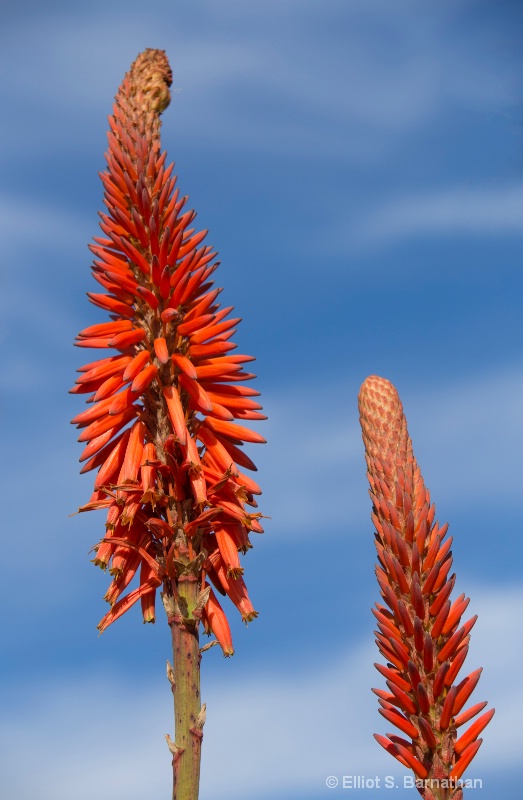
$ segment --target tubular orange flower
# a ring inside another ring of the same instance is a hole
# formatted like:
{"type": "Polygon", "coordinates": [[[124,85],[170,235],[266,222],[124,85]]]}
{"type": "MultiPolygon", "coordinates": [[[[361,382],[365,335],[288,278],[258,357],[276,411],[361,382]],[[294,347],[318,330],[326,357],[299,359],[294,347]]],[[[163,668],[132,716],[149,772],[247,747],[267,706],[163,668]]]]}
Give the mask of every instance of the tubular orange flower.
{"type": "Polygon", "coordinates": [[[456,576],[447,577],[452,564],[451,537],[446,538],[447,526],[435,522],[435,510],[415,459],[401,403],[394,386],[387,380],[372,375],[361,385],[359,407],[373,510],[371,517],[376,528],[375,541],[379,562],[376,572],[385,606],[378,602],[373,612],[378,622],[377,640],[378,648],[387,661],[387,666],[376,664],[378,671],[386,677],[390,695],[377,689],[381,714],[410,738],[410,743],[392,734],[376,735],[377,741],[401,763],[415,772],[419,793],[427,800],[462,800],[462,791],[459,779],[480,747],[481,739],[477,738],[493,716],[494,710],[486,712],[456,740],[457,728],[477,715],[487,703],[480,703],[459,714],[478,682],[481,670],[476,670],[458,683],[454,683],[468,651],[469,633],[477,617],[460,626],[460,621],[469,601],[463,594],[451,604],[449,599],[456,576]]]}
{"type": "MultiPolygon", "coordinates": [[[[170,103],[171,71],[164,51],[147,50],[138,56],[120,87],[109,122],[107,169],[102,175],[107,213],[101,215],[102,235],[89,247],[94,255],[93,275],[105,292],[87,294],[90,302],[110,313],[110,320],[90,325],[77,336],[77,346],[114,350],[118,353],[81,367],[72,394],[87,394],[90,407],[72,420],[81,430],[79,441],[87,443],[80,460],[88,460],[82,471],[98,469],[93,497],[82,510],[107,507],[107,533],[96,548],[94,563],[116,575],[105,598],[114,604],[99,625],[101,632],[140,599],[144,622],[154,622],[156,587],[160,587],[178,657],[199,663],[198,628],[203,618],[206,632],[213,632],[227,657],[233,653],[228,623],[214,595],[205,586],[209,569],[217,589],[230,597],[246,622],[256,616],[243,581],[238,552],[248,550],[250,530],[263,531],[255,514],[248,514],[244,505],[252,503],[257,484],[241,475],[238,468],[257,469],[242,449],[244,442],[265,442],[259,434],[230,420],[263,419],[250,397],[259,393],[242,386],[242,382],[256,376],[241,370],[250,357],[229,355],[236,346],[229,341],[240,320],[229,316],[233,308],[220,309],[210,276],[218,265],[213,248],[203,243],[208,231],[191,228],[196,213],[184,210],[188,198],[180,197],[173,171],[160,147],[160,115],[170,103]],[[140,585],[124,597],[118,597],[136,575],[140,585]]],[[[188,739],[171,746],[194,751],[188,739]]],[[[178,770],[178,793],[185,780],[178,770]]],[[[199,700],[191,713],[199,714],[199,700]]],[[[177,765],[183,760],[173,751],[177,765]]]]}

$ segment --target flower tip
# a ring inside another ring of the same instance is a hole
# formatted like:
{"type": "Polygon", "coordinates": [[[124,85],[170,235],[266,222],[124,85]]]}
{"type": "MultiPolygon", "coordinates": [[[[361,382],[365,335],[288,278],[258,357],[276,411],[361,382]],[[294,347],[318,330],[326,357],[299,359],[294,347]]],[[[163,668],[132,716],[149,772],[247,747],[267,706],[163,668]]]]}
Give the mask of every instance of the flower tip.
{"type": "Polygon", "coordinates": [[[360,409],[366,408],[370,411],[376,413],[377,407],[390,406],[401,406],[401,402],[397,391],[394,385],[388,380],[376,375],[369,375],[360,387],[358,398],[360,409]]]}
{"type": "Polygon", "coordinates": [[[227,577],[230,577],[235,579],[243,575],[244,571],[244,567],[229,567],[227,570],[227,577]]]}

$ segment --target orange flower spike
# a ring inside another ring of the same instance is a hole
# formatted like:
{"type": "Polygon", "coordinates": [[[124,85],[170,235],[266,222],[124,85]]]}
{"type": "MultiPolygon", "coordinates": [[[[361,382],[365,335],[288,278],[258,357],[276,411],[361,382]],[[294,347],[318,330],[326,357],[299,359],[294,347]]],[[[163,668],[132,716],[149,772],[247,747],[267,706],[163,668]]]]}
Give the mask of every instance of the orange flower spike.
{"type": "Polygon", "coordinates": [[[233,422],[234,418],[260,420],[259,405],[250,399],[260,393],[242,384],[255,376],[242,370],[253,357],[229,354],[237,347],[231,340],[241,319],[230,317],[233,307],[219,308],[220,289],[213,287],[211,276],[218,266],[214,249],[202,243],[208,232],[193,226],[196,212],[184,209],[188,197],[180,197],[173,171],[160,147],[160,116],[170,102],[171,71],[164,52],[148,49],[137,57],[119,88],[109,122],[107,166],[103,176],[105,212],[100,215],[102,235],[94,238],[92,272],[102,291],[88,294],[90,302],[112,315],[107,320],[83,328],[75,344],[113,353],[82,367],[71,394],[84,394],[91,405],[72,420],[80,427],[79,441],[86,443],[80,458],[85,472],[96,468],[95,493],[81,510],[107,509],[106,535],[98,546],[94,563],[116,575],[106,596],[115,604],[98,625],[102,632],[140,599],[144,621],[154,622],[156,590],[162,575],[162,596],[175,650],[173,690],[176,708],[184,710],[175,727],[179,757],[174,760],[175,785],[185,797],[196,797],[199,768],[199,748],[194,746],[194,720],[200,716],[199,665],[198,629],[201,623],[216,635],[226,656],[234,653],[226,616],[213,595],[202,591],[207,569],[202,565],[210,552],[220,557],[219,577],[209,561],[209,569],[247,622],[256,616],[242,579],[239,553],[249,548],[248,530],[263,531],[255,514],[244,511],[260,491],[257,484],[237,469],[257,469],[240,445],[266,441],[256,432],[233,422]],[[140,587],[120,597],[136,571],[140,570],[140,587]],[[193,664],[190,681],[180,665],[193,664]],[[194,618],[188,626],[182,609],[189,609],[194,618]]]}
{"type": "MultiPolygon", "coordinates": [[[[414,771],[416,777],[442,780],[461,776],[479,748],[478,736],[492,718],[494,710],[486,712],[456,741],[456,728],[476,715],[486,704],[480,703],[455,719],[478,682],[481,670],[476,670],[455,686],[455,680],[468,652],[469,633],[476,620],[475,616],[460,627],[460,621],[469,601],[463,593],[451,604],[450,597],[456,576],[447,577],[452,566],[451,537],[447,537],[447,524],[441,527],[434,521],[435,511],[414,456],[401,403],[394,387],[384,379],[372,375],[364,383],[359,394],[359,407],[373,508],[372,518],[376,529],[376,546],[381,566],[376,569],[382,596],[388,608],[379,605],[375,613],[382,631],[377,640],[381,651],[394,668],[375,665],[385,677],[394,700],[387,702],[380,696],[380,713],[413,740],[402,744],[390,733],[391,740],[376,736],[378,742],[395,757],[414,771]]],[[[462,800],[461,787],[442,793],[432,788],[430,797],[434,800],[462,800]]],[[[225,433],[222,421],[205,420],[217,432],[225,433]]],[[[426,796],[424,787],[419,793],[426,796]]]]}

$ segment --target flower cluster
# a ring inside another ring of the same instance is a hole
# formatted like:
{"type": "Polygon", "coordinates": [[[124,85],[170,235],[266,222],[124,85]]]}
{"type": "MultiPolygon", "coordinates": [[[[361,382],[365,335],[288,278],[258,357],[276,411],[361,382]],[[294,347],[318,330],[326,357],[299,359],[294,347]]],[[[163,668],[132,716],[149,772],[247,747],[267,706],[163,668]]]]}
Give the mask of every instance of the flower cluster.
{"type": "Polygon", "coordinates": [[[77,336],[77,346],[116,350],[114,354],[83,366],[72,393],[88,395],[89,408],[71,420],[81,429],[83,472],[97,469],[93,497],[79,510],[107,509],[106,534],[96,548],[95,563],[114,577],[105,597],[112,607],[99,624],[101,632],[140,599],[144,622],[154,622],[156,589],[163,585],[164,594],[175,596],[178,577],[191,569],[201,588],[199,608],[195,610],[207,632],[213,632],[227,656],[233,652],[229,625],[211,585],[234,602],[246,623],[256,616],[243,581],[239,555],[250,547],[249,533],[262,531],[255,496],[261,492],[256,482],[242,471],[257,469],[242,447],[244,442],[265,442],[261,436],[237,421],[266,419],[254,398],[260,393],[242,384],[255,376],[242,366],[254,358],[232,353],[236,346],[230,341],[240,320],[231,317],[232,307],[220,308],[211,276],[217,267],[216,254],[204,241],[207,232],[192,227],[196,212],[186,209],[187,197],[180,196],[173,171],[160,147],[160,115],[170,102],[171,71],[164,51],[146,50],[136,59],[117,93],[110,123],[107,169],[102,175],[107,213],[100,214],[103,237],[95,237],[91,249],[94,255],[93,276],[105,291],[87,294],[93,304],[109,312],[110,320],[86,328],[77,336]],[[139,571],[139,587],[121,596],[139,571]]]}
{"type": "Polygon", "coordinates": [[[455,582],[455,575],[449,576],[452,564],[451,537],[447,536],[447,526],[435,521],[435,510],[414,457],[401,402],[393,385],[384,379],[371,375],[364,383],[359,394],[359,405],[376,533],[375,540],[379,562],[376,573],[384,603],[377,603],[373,612],[378,624],[377,646],[388,663],[374,665],[386,680],[388,691],[376,689],[382,716],[402,732],[407,739],[393,733],[374,736],[386,750],[424,782],[419,790],[426,800],[460,799],[462,791],[457,781],[475,756],[482,742],[478,736],[492,718],[494,710],[486,711],[458,738],[458,730],[485,708],[485,701],[463,710],[480,677],[481,668],[462,678],[458,678],[469,648],[470,632],[477,617],[460,624],[469,601],[463,593],[452,602],[450,598],[455,582]],[[447,778],[448,789],[431,788],[431,778],[437,787],[447,778]]]}

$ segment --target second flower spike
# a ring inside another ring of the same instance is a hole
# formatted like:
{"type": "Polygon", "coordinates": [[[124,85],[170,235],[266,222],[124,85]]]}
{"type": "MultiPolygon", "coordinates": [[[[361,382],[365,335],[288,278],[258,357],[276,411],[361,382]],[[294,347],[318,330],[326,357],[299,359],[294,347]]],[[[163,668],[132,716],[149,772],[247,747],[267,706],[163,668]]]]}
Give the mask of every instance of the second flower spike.
{"type": "Polygon", "coordinates": [[[480,734],[493,717],[494,709],[479,715],[487,703],[479,703],[463,710],[480,677],[480,668],[461,678],[462,668],[468,652],[470,636],[476,617],[460,622],[470,600],[463,594],[451,600],[456,575],[450,575],[452,565],[451,538],[447,534],[447,526],[435,522],[435,510],[415,459],[401,402],[393,385],[382,377],[370,376],[364,383],[359,394],[359,408],[373,509],[372,516],[376,531],[375,540],[379,563],[376,569],[382,600],[373,610],[378,624],[376,644],[387,663],[374,665],[386,680],[387,690],[375,689],[382,716],[400,731],[374,737],[386,750],[415,774],[419,791],[425,800],[460,800],[462,795],[460,779],[481,745],[480,734]],[[462,725],[477,717],[463,734],[462,725]]]}

